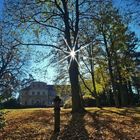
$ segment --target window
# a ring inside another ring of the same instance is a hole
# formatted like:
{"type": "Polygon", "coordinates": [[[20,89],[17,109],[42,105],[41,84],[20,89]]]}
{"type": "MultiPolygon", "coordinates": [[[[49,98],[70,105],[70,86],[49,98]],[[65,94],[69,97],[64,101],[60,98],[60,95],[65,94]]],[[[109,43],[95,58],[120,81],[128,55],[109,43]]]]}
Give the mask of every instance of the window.
{"type": "Polygon", "coordinates": [[[32,92],[32,95],[35,95],[35,92],[32,92]]]}
{"type": "Polygon", "coordinates": [[[37,92],[38,95],[40,95],[40,92],[37,92]]]}
{"type": "Polygon", "coordinates": [[[45,95],[45,92],[43,92],[43,95],[45,95]]]}

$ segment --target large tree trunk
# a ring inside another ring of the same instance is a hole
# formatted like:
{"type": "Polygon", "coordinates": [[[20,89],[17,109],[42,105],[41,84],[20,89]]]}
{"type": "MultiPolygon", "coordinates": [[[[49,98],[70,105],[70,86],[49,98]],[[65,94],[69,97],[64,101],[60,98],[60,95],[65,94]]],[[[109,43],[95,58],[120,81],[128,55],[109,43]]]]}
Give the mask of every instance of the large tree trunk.
{"type": "MultiPolygon", "coordinates": [[[[79,76],[78,64],[77,63],[75,59],[73,59],[70,65],[69,72],[70,81],[71,85],[72,101],[72,112],[82,112],[84,111],[84,107],[83,107],[81,98],[80,93],[79,76]]],[[[69,21],[70,17],[69,19],[68,1],[64,0],[60,0],[62,1],[64,11],[62,12],[63,14],[63,18],[65,26],[65,36],[67,43],[71,49],[72,50],[74,46],[73,46],[74,44],[72,44],[72,39],[74,36],[74,43],[76,43],[77,46],[77,44],[76,38],[78,33],[79,27],[78,29],[79,19],[79,6],[78,2],[80,1],[76,0],[75,10],[76,10],[75,16],[76,16],[75,26],[74,33],[73,37],[72,37],[70,29],[69,21]]],[[[71,62],[68,59],[69,63],[71,62]]],[[[67,48],[68,50],[69,52],[69,48],[67,48]]],[[[76,48],[75,48],[76,50],[78,49],[76,48]]]]}
{"type": "MultiPolygon", "coordinates": [[[[84,111],[84,107],[83,107],[81,98],[80,93],[79,76],[78,64],[77,64],[76,60],[73,59],[70,65],[69,72],[70,81],[71,85],[72,101],[72,112],[82,112],[84,111]]],[[[69,18],[68,5],[67,1],[63,0],[62,1],[64,9],[64,15],[63,19],[64,17],[65,31],[65,37],[70,48],[72,49],[74,46],[72,44],[71,35],[70,31],[69,18]]],[[[75,26],[74,39],[74,43],[75,41],[77,45],[76,38],[78,33],[79,27],[78,29],[79,19],[79,9],[78,0],[76,2],[76,8],[75,6],[76,12],[76,17],[75,26]]]]}
{"type": "Polygon", "coordinates": [[[74,60],[73,60],[70,67],[69,72],[70,81],[71,85],[72,100],[72,112],[83,112],[84,110],[84,109],[81,98],[80,94],[80,90],[79,77],[78,65],[76,61],[74,60]]]}

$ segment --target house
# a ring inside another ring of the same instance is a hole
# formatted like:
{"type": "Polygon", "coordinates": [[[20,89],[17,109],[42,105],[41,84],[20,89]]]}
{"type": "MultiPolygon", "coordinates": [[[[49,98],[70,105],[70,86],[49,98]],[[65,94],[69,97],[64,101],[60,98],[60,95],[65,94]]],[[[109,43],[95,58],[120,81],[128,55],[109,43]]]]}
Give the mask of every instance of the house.
{"type": "Polygon", "coordinates": [[[20,93],[19,97],[20,103],[21,105],[26,107],[28,106],[37,107],[41,107],[52,106],[53,104],[53,99],[54,99],[56,95],[56,91],[55,90],[54,85],[47,85],[46,83],[42,82],[32,82],[29,86],[21,90],[20,93]]]}

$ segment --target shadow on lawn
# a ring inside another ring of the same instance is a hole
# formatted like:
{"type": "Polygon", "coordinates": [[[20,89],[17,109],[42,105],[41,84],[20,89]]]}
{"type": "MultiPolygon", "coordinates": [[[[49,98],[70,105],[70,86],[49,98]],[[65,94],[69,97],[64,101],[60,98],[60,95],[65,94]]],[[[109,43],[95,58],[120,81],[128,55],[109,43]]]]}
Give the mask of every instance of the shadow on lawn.
{"type": "Polygon", "coordinates": [[[103,140],[107,138],[105,137],[113,137],[110,139],[118,139],[122,140],[126,139],[125,140],[130,139],[127,137],[128,133],[124,132],[120,129],[118,129],[119,127],[117,128],[116,126],[114,129],[113,124],[116,123],[116,122],[111,119],[113,118],[107,117],[103,118],[101,117],[102,115],[102,111],[103,109],[100,110],[96,111],[93,113],[89,112],[87,113],[91,116],[89,117],[92,117],[93,121],[91,124],[91,126],[95,128],[96,131],[93,132],[93,136],[90,136],[95,140],[103,140]],[[111,134],[108,134],[111,136],[107,136],[105,131],[107,131],[111,134]],[[114,136],[111,135],[113,134],[114,136]]]}
{"type": "Polygon", "coordinates": [[[82,114],[78,113],[74,113],[76,114],[72,114],[71,120],[69,121],[68,125],[64,127],[64,129],[59,133],[61,134],[54,134],[51,136],[51,140],[57,140],[55,139],[64,140],[87,140],[89,139],[87,131],[85,128],[85,121],[84,119],[85,113],[82,114]]]}
{"type": "MultiPolygon", "coordinates": [[[[133,134],[133,128],[135,124],[139,125],[139,120],[140,118],[137,117],[137,118],[133,116],[133,113],[139,113],[139,111],[134,109],[128,109],[116,110],[110,110],[102,108],[99,109],[94,111],[95,112],[89,111],[83,114],[76,113],[78,114],[73,114],[69,122],[59,134],[54,134],[51,136],[51,140],[95,140],[118,139],[122,140],[133,139],[136,137],[140,138],[138,137],[140,136],[135,136],[135,134],[133,134]],[[91,129],[93,130],[88,130],[88,128],[91,129]]],[[[139,132],[138,130],[137,134],[139,132]]]]}
{"type": "Polygon", "coordinates": [[[102,108],[102,110],[109,113],[116,114],[120,116],[128,117],[131,118],[131,122],[134,124],[135,123],[140,123],[140,117],[137,117],[133,114],[140,114],[140,109],[136,108],[124,108],[121,110],[117,111],[107,110],[102,108]]]}
{"type": "Polygon", "coordinates": [[[39,111],[41,110],[30,112],[32,113],[26,113],[22,116],[18,117],[15,119],[10,119],[8,123],[8,127],[7,132],[9,132],[2,135],[6,139],[10,138],[12,139],[11,135],[13,135],[13,140],[15,135],[16,134],[20,135],[15,139],[21,139],[27,137],[29,140],[29,137],[33,138],[37,138],[42,135],[42,140],[43,138],[45,139],[50,138],[50,140],[103,140],[110,139],[114,140],[118,139],[122,140],[133,139],[140,139],[140,133],[139,129],[140,121],[140,117],[135,114],[140,114],[140,110],[136,108],[126,108],[118,109],[100,108],[100,109],[87,111],[86,113],[80,114],[81,113],[70,114],[70,112],[62,112],[61,115],[61,132],[58,134],[51,134],[53,130],[53,114],[52,112],[44,111],[39,111]],[[27,124],[32,124],[32,126],[31,126],[27,124]],[[20,126],[22,128],[19,130],[20,126]],[[17,124],[15,125],[12,124],[17,124]],[[20,133],[21,135],[18,134],[20,133]]]}

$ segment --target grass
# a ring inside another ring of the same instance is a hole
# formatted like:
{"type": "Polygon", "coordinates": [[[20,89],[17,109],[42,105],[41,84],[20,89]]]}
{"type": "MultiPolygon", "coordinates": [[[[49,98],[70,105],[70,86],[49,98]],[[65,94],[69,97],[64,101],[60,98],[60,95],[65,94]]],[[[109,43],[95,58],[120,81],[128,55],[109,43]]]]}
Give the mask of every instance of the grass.
{"type": "Polygon", "coordinates": [[[73,115],[70,113],[71,109],[62,109],[61,112],[61,130],[59,134],[53,134],[54,125],[53,114],[53,109],[22,109],[4,110],[5,114],[6,126],[2,129],[4,130],[0,130],[0,140],[119,140],[117,139],[126,140],[139,140],[140,138],[140,108],[119,108],[121,109],[115,108],[87,108],[87,113],[81,114],[73,114],[73,115]]]}

